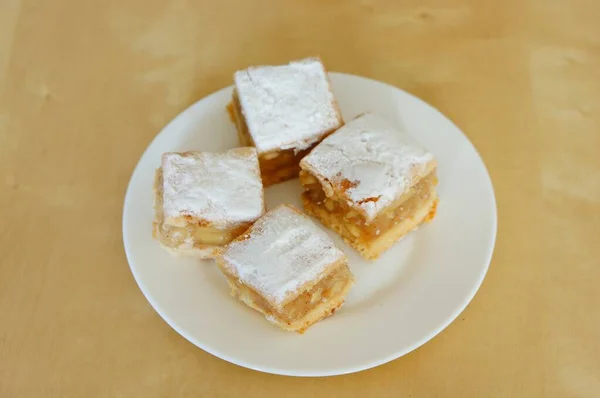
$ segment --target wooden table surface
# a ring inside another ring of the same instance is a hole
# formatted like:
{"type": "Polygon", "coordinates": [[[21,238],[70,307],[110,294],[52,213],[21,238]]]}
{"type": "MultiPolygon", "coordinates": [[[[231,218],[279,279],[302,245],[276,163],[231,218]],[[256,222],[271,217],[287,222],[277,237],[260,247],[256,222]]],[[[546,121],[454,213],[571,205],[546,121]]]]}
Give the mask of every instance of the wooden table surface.
{"type": "Polygon", "coordinates": [[[271,393],[279,397],[321,396],[490,397],[600,397],[600,3],[596,0],[509,0],[503,1],[451,0],[276,1],[2,0],[0,10],[0,397],[261,397],[271,393]],[[492,265],[479,293],[457,321],[424,347],[387,365],[356,374],[329,378],[304,379],[275,376],[244,369],[215,358],[185,340],[163,322],[137,288],[125,259],[121,233],[122,202],[132,170],[148,143],[170,119],[196,100],[231,83],[233,71],[254,63],[279,63],[313,54],[321,55],[331,70],[363,75],[399,86],[439,108],[463,129],[480,152],[491,173],[499,208],[499,232],[492,265]]]}

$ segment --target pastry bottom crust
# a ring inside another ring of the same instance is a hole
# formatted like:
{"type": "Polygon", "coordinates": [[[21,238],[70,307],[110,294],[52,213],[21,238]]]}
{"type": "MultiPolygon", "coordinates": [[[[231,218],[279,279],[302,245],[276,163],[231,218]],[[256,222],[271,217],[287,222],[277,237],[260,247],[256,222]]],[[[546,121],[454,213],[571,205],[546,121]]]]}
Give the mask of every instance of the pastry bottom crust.
{"type": "Polygon", "coordinates": [[[435,217],[439,200],[435,191],[427,199],[410,214],[403,215],[405,217],[395,225],[375,238],[370,240],[362,239],[351,234],[345,226],[348,222],[338,213],[329,212],[326,208],[313,202],[310,197],[306,192],[302,194],[302,200],[305,211],[320,220],[320,222],[340,235],[344,240],[348,244],[356,250],[365,258],[371,260],[378,258],[381,254],[392,246],[399,240],[410,232],[419,227],[422,223],[431,221],[435,217]]]}

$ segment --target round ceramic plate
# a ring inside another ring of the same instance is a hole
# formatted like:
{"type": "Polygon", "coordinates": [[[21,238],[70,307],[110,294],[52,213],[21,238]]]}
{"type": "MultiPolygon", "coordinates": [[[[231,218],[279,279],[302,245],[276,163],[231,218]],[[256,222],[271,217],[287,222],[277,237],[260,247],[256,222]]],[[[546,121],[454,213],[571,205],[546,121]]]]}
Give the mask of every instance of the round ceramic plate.
{"type": "MultiPolygon", "coordinates": [[[[241,366],[271,373],[300,376],[324,376],[355,372],[382,364],[402,356],[427,342],[454,320],[474,296],[488,269],[495,241],[497,220],[495,199],[490,178],[480,157],[463,133],[441,113],[417,98],[397,88],[369,79],[331,72],[333,89],[346,121],[365,111],[371,111],[406,129],[437,158],[440,203],[435,220],[412,233],[374,262],[363,260],[334,233],[329,233],[347,255],[356,282],[343,307],[332,316],[312,326],[303,335],[281,331],[265,320],[263,316],[231,297],[226,282],[214,262],[172,257],[150,236],[153,217],[153,178],[163,152],[192,150],[221,151],[238,146],[236,131],[227,114],[226,107],[231,97],[232,87],[225,88],[197,102],[169,123],[145,151],[132,176],[125,199],[123,219],[123,236],[127,258],[138,285],[151,304],[165,321],[190,342],[216,356],[241,366]]],[[[300,182],[293,180],[266,189],[267,209],[286,202],[300,207],[300,182]]]]}

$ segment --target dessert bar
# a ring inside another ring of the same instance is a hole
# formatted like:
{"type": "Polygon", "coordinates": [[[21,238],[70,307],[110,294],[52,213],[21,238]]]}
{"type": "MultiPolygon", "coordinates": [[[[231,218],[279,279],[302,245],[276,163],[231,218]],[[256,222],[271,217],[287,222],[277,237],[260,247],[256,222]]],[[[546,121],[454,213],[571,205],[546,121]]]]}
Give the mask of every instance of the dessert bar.
{"type": "Polygon", "coordinates": [[[308,58],[284,65],[274,66],[259,66],[236,72],[234,76],[235,88],[229,110],[237,129],[241,145],[255,147],[258,153],[263,182],[265,186],[298,177],[300,159],[308,153],[312,147],[343,124],[341,114],[331,89],[326,69],[319,58],[308,58]]]}
{"type": "Polygon", "coordinates": [[[227,245],[217,257],[217,263],[223,272],[231,288],[232,295],[254,309],[262,313],[271,322],[284,330],[302,332],[311,325],[330,315],[343,304],[346,295],[355,280],[348,267],[346,255],[335,246],[329,236],[298,210],[288,205],[282,205],[269,211],[246,232],[227,245]]]}
{"type": "Polygon", "coordinates": [[[346,242],[357,250],[367,259],[374,259],[409,232],[435,216],[438,200],[435,188],[437,184],[436,162],[433,156],[419,145],[409,134],[395,128],[381,118],[372,114],[363,114],[350,122],[325,139],[301,161],[300,181],[304,188],[302,199],[305,210],[342,236],[346,242]]]}
{"type": "Polygon", "coordinates": [[[243,232],[265,212],[263,190],[256,151],[252,148],[238,148],[221,153],[194,152],[172,153],[163,154],[161,167],[156,171],[155,186],[155,219],[153,225],[153,235],[165,248],[174,253],[195,255],[201,258],[211,258],[214,254],[214,249],[228,243],[243,232]]]}

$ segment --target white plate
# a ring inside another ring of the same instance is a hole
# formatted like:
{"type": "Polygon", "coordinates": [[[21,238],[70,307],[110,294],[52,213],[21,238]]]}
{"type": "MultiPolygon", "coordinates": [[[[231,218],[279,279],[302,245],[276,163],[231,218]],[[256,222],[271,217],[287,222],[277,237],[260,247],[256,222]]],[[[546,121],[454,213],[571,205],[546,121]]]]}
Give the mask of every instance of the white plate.
{"type": "MultiPolygon", "coordinates": [[[[231,86],[219,91],[195,103],[166,126],[145,151],[132,176],[125,199],[123,219],[123,236],[127,258],[138,285],[151,304],[165,321],[190,342],[216,356],[241,366],[271,373],[300,376],[320,376],[350,373],[373,367],[400,357],[427,342],[454,320],[474,296],[487,271],[495,243],[497,216],[492,184],[481,158],[463,133],[441,113],[417,98],[397,88],[365,78],[336,73],[331,73],[333,88],[344,116],[348,120],[365,111],[372,111],[407,129],[438,158],[439,194],[441,200],[435,220],[407,237],[373,263],[363,260],[334,234],[330,234],[347,254],[357,282],[347,297],[346,304],[333,316],[313,326],[303,335],[280,331],[256,312],[230,297],[226,282],[213,262],[204,262],[172,257],[152,239],[153,199],[152,189],[154,174],[163,152],[188,150],[219,151],[238,146],[236,132],[225,110],[231,96],[231,86]]],[[[299,199],[301,189],[297,179],[266,189],[268,209],[280,203],[290,203],[301,207],[299,199]]]]}

